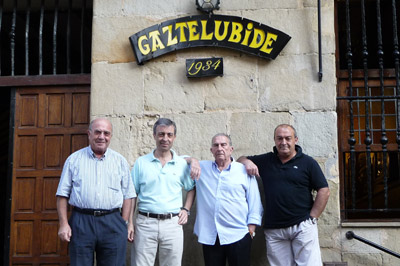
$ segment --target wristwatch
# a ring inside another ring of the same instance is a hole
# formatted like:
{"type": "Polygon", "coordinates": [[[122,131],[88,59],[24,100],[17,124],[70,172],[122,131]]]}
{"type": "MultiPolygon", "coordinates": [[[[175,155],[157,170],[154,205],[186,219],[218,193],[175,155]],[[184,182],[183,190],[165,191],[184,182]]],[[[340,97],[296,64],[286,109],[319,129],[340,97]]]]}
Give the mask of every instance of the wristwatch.
{"type": "Polygon", "coordinates": [[[130,224],[129,223],[129,221],[128,220],[124,220],[126,225],[130,224]]]}
{"type": "Polygon", "coordinates": [[[190,211],[186,208],[184,207],[179,208],[182,210],[185,210],[187,212],[188,216],[190,215],[190,211]]]}
{"type": "Polygon", "coordinates": [[[319,219],[311,216],[310,217],[310,218],[313,224],[316,224],[318,220],[319,219]]]}

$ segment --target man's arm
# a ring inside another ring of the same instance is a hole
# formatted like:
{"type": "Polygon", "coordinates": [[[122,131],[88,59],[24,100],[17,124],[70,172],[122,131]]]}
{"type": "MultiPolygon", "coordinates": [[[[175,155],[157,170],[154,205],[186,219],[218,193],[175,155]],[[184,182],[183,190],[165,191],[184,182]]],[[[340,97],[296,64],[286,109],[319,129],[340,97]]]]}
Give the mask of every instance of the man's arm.
{"type": "Polygon", "coordinates": [[[247,174],[251,176],[255,176],[259,177],[259,173],[258,168],[254,163],[245,156],[242,156],[237,159],[237,162],[241,163],[245,166],[247,174]]]}
{"type": "Polygon", "coordinates": [[[187,223],[188,219],[188,210],[189,212],[191,208],[195,198],[196,192],[195,188],[187,192],[186,199],[185,203],[183,207],[185,209],[181,209],[178,216],[179,216],[179,219],[178,224],[182,225],[187,223]]]}
{"type": "Polygon", "coordinates": [[[68,223],[67,211],[68,203],[68,198],[60,196],[57,196],[57,210],[59,218],[59,222],[60,226],[58,231],[58,235],[62,241],[65,241],[70,242],[70,240],[72,233],[71,229],[68,223]]]}
{"type": "Polygon", "coordinates": [[[246,198],[248,206],[248,213],[247,220],[249,233],[252,239],[254,237],[257,224],[259,226],[260,226],[262,222],[263,207],[262,205],[260,193],[258,187],[258,183],[256,179],[257,178],[248,177],[249,179],[249,186],[246,191],[246,198]]]}
{"type": "MultiPolygon", "coordinates": [[[[136,198],[132,198],[131,201],[129,208],[128,219],[125,219],[124,216],[124,204],[123,207],[123,211],[122,215],[123,219],[128,221],[127,230],[128,228],[128,240],[129,242],[133,242],[134,238],[134,229],[133,220],[133,216],[135,212],[136,204],[136,198]]],[[[125,205],[125,201],[124,199],[124,203],[125,205]]],[[[126,207],[127,209],[127,206],[126,207]]]]}
{"type": "Polygon", "coordinates": [[[187,160],[186,161],[190,166],[190,175],[193,180],[198,180],[200,177],[201,172],[201,168],[198,160],[192,157],[184,157],[183,159],[187,160]]]}
{"type": "Polygon", "coordinates": [[[325,188],[320,188],[317,192],[317,194],[312,208],[310,212],[310,216],[314,218],[319,218],[320,214],[321,215],[325,208],[328,201],[330,195],[330,191],[328,187],[323,187],[325,188]]]}
{"type": "Polygon", "coordinates": [[[128,198],[130,199],[124,199],[122,207],[122,211],[121,215],[124,220],[127,221],[128,221],[131,215],[132,202],[132,198],[128,198]]]}

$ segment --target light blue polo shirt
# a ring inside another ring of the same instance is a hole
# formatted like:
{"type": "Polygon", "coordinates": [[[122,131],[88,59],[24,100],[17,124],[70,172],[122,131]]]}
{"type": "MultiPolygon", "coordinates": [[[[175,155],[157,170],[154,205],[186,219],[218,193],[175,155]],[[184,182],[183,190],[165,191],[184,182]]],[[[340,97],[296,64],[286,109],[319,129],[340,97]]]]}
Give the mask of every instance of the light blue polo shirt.
{"type": "Polygon", "coordinates": [[[165,164],[163,168],[160,161],[154,157],[154,149],[153,152],[138,158],[135,163],[131,173],[132,178],[138,197],[138,207],[139,211],[158,214],[171,213],[178,213],[183,205],[182,198],[182,188],[188,191],[194,189],[195,183],[190,176],[190,167],[184,159],[179,157],[172,149],[173,159],[165,164]]]}

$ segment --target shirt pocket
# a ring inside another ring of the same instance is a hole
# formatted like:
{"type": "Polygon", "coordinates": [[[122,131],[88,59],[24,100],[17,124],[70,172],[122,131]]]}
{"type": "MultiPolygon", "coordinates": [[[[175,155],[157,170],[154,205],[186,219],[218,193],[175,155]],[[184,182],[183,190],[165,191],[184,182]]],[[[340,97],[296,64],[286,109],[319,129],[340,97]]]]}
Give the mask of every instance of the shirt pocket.
{"type": "Polygon", "coordinates": [[[111,169],[105,174],[104,178],[107,178],[108,182],[107,181],[107,186],[110,191],[116,193],[120,193],[121,189],[121,184],[122,174],[120,170],[121,169],[113,169],[113,171],[112,172],[111,169]]]}
{"type": "Polygon", "coordinates": [[[72,175],[72,177],[73,187],[77,187],[78,188],[82,187],[83,183],[82,185],[83,180],[82,179],[82,175],[79,167],[75,167],[71,169],[72,175]]]}

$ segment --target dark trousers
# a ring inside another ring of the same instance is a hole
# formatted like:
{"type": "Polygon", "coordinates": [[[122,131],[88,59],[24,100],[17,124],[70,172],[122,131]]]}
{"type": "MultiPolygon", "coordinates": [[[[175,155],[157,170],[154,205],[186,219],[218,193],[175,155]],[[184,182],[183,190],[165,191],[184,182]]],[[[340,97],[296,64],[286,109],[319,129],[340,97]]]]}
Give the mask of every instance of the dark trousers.
{"type": "Polygon", "coordinates": [[[126,225],[119,212],[115,212],[104,216],[94,216],[73,211],[69,222],[72,232],[71,240],[69,245],[70,261],[70,266],[91,266],[94,262],[94,252],[96,255],[96,262],[98,266],[125,266],[127,242],[127,230],[126,225]]]}
{"type": "Polygon", "coordinates": [[[218,236],[214,245],[203,245],[203,251],[204,261],[206,266],[225,266],[227,259],[229,266],[250,266],[250,260],[251,246],[252,240],[250,234],[246,234],[242,239],[236,242],[230,244],[224,245],[220,244],[218,236]]]}

